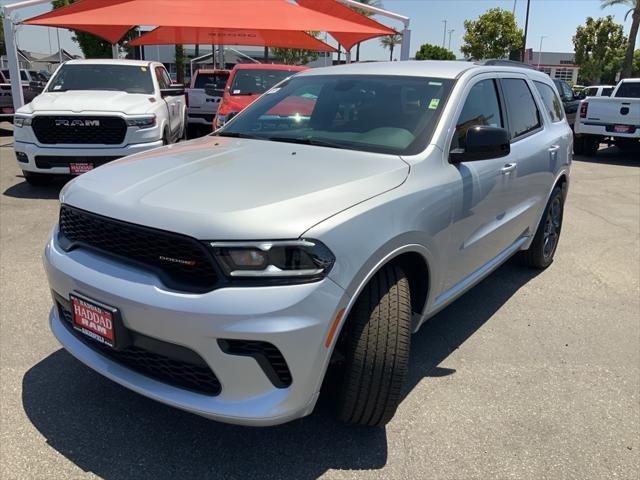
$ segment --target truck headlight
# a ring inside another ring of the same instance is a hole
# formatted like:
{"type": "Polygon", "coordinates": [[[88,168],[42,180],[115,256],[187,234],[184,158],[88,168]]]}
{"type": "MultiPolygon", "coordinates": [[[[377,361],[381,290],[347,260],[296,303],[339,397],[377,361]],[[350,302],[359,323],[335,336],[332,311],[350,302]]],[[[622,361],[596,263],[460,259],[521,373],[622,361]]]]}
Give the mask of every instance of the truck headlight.
{"type": "Polygon", "coordinates": [[[13,123],[15,127],[22,127],[31,126],[32,124],[32,117],[28,117],[16,116],[15,115],[13,123]]]}
{"type": "Polygon", "coordinates": [[[318,280],[324,277],[329,271],[335,262],[335,258],[331,251],[318,240],[302,240],[251,242],[212,242],[210,245],[217,260],[224,272],[231,280],[246,281],[250,280],[282,283],[299,283],[318,280]]]}
{"type": "Polygon", "coordinates": [[[150,116],[129,118],[126,120],[127,126],[142,128],[148,128],[152,127],[156,125],[156,118],[155,114],[150,116]]]}

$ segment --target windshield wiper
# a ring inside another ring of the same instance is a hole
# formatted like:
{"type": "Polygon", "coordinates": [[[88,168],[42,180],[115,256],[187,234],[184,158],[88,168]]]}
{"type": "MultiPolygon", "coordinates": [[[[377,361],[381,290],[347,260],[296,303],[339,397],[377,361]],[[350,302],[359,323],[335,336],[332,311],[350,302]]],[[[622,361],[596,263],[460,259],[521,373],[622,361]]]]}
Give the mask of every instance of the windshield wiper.
{"type": "Polygon", "coordinates": [[[271,141],[279,142],[300,144],[326,147],[344,149],[347,148],[343,145],[327,141],[306,137],[267,137],[264,139],[271,141]]]}
{"type": "Polygon", "coordinates": [[[267,138],[259,136],[244,133],[236,132],[227,132],[221,131],[223,132],[216,133],[215,136],[228,137],[235,138],[250,139],[267,140],[267,138]]]}

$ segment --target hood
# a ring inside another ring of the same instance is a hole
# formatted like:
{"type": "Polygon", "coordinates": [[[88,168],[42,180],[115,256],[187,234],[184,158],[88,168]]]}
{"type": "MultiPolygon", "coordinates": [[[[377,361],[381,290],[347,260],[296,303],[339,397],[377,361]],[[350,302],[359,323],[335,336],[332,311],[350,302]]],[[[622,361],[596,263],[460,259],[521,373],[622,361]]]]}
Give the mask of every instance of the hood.
{"type": "Polygon", "coordinates": [[[86,112],[117,112],[125,114],[146,114],[154,104],[150,100],[154,96],[146,94],[130,94],[123,92],[78,90],[80,91],[54,92],[45,92],[34,98],[31,103],[24,107],[20,113],[36,113],[49,111],[81,113],[86,112]]]}
{"type": "Polygon", "coordinates": [[[203,240],[247,240],[290,239],[297,238],[314,225],[341,211],[402,184],[408,175],[409,166],[397,156],[313,146],[208,136],[202,139],[154,150],[112,162],[79,177],[67,185],[61,194],[61,202],[106,216],[134,223],[185,234],[203,240]]]}
{"type": "Polygon", "coordinates": [[[249,105],[255,100],[261,96],[261,94],[254,94],[250,95],[226,95],[224,96],[219,108],[219,114],[225,115],[232,112],[234,113],[238,113],[245,109],[249,105]]]}

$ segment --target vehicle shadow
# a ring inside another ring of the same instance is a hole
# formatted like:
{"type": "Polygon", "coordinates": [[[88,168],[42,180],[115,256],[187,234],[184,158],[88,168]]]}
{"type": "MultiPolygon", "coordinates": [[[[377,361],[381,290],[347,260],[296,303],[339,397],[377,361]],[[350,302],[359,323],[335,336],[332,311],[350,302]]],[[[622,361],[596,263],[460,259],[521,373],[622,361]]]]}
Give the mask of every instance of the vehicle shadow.
{"type": "Polygon", "coordinates": [[[599,164],[605,164],[621,166],[631,166],[640,167],[640,150],[634,151],[623,151],[613,145],[612,147],[601,148],[595,156],[575,155],[573,161],[599,164]]]}
{"type": "Polygon", "coordinates": [[[19,175],[17,178],[24,180],[7,188],[3,193],[4,196],[22,199],[57,199],[62,188],[72,177],[61,176],[52,180],[50,184],[43,186],[33,186],[27,183],[23,176],[19,175]]]}
{"type": "MultiPolygon", "coordinates": [[[[333,419],[331,393],[324,391],[314,413],[308,417],[284,425],[268,428],[248,428],[213,422],[157,403],[127,390],[93,372],[62,350],[58,350],[31,368],[23,377],[22,388],[23,407],[29,419],[51,446],[80,468],[106,479],[127,478],[147,479],[204,478],[244,479],[261,478],[315,479],[330,469],[349,470],[377,470],[386,466],[388,455],[386,430],[345,427],[333,419]]],[[[450,307],[428,321],[413,338],[411,364],[404,395],[408,395],[419,382],[456,372],[437,366],[476,331],[520,288],[539,273],[509,262],[450,307]]]]}

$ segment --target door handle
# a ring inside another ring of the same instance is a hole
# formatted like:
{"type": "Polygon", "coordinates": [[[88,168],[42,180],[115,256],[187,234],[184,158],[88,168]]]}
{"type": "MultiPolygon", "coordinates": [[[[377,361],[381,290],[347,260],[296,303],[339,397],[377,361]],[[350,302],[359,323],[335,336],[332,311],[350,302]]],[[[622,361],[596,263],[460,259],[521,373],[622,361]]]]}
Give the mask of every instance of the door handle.
{"type": "Polygon", "coordinates": [[[515,163],[509,163],[504,166],[504,167],[500,169],[501,174],[503,175],[507,175],[516,170],[517,166],[517,164],[515,163]]]}
{"type": "Polygon", "coordinates": [[[560,146],[556,145],[553,145],[548,149],[551,161],[557,161],[558,155],[559,150],[560,152],[560,146]]]}

